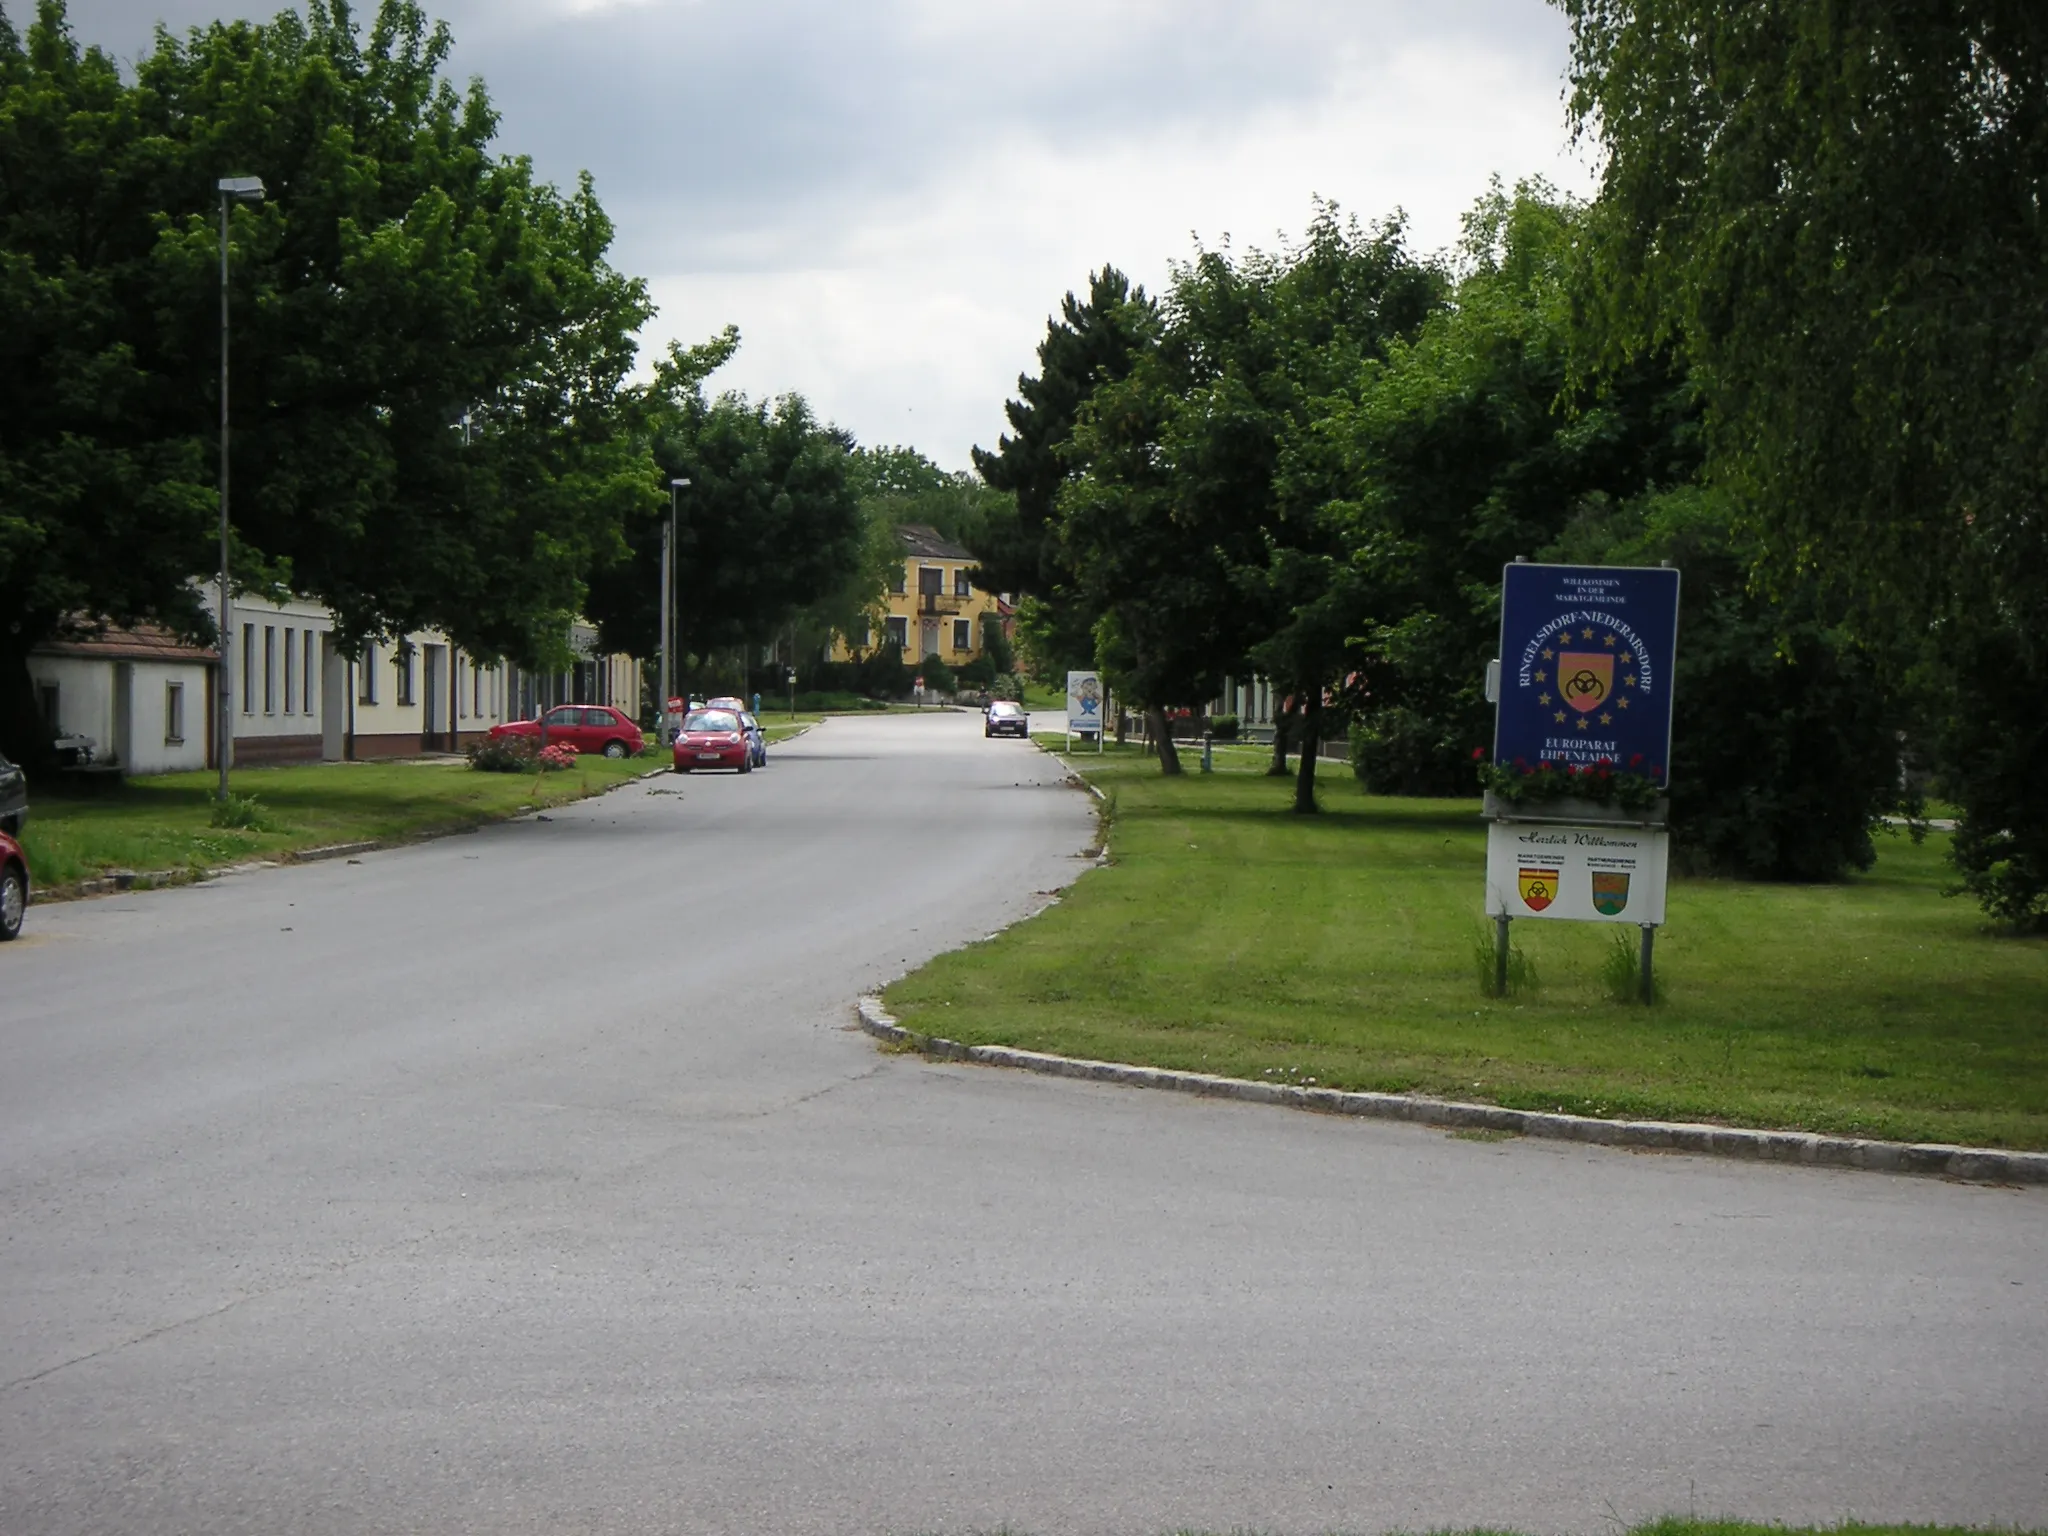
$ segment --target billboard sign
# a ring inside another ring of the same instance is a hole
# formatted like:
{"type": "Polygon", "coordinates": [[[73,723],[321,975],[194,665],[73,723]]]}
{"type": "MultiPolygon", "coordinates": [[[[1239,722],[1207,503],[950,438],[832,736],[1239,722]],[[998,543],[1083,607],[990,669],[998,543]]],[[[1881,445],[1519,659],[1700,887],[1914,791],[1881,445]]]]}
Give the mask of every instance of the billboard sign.
{"type": "Polygon", "coordinates": [[[1553,565],[1517,562],[1504,567],[1494,761],[1501,765],[1577,767],[1603,762],[1668,785],[1672,716],[1672,681],[1679,599],[1679,573],[1676,569],[1553,565]]]}
{"type": "Polygon", "coordinates": [[[1099,672],[1069,671],[1067,675],[1067,730],[1069,734],[1102,735],[1104,712],[1103,706],[1104,694],[1099,672]]]}

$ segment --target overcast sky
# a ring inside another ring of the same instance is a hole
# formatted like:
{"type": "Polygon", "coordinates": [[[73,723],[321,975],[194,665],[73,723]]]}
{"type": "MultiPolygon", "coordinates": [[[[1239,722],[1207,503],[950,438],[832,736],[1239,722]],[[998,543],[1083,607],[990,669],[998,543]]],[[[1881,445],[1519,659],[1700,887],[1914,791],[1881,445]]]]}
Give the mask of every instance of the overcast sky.
{"type": "MultiPolygon", "coordinates": [[[[646,336],[648,354],[738,324],[742,351],[713,383],[759,395],[795,390],[866,443],[910,443],[952,469],[1003,430],[1002,409],[1062,295],[1107,262],[1155,288],[1196,243],[1271,246],[1302,229],[1317,194],[1371,220],[1404,208],[1417,250],[1444,247],[1491,174],[1587,188],[1586,162],[1568,147],[1561,101],[1567,30],[1544,0],[571,0],[429,0],[456,32],[458,74],[482,74],[502,115],[501,150],[530,155],[544,176],[565,183],[587,168],[618,230],[616,265],[648,280],[661,311],[646,336]]],[[[268,16],[282,0],[70,0],[76,33],[133,60],[160,19],[177,29],[222,15],[268,16]]]]}

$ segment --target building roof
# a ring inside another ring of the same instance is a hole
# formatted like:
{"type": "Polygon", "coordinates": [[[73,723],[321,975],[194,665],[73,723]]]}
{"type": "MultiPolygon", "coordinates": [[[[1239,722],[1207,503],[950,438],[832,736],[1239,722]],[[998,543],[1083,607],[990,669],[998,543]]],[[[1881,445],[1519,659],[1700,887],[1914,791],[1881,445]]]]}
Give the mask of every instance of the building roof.
{"type": "Polygon", "coordinates": [[[930,525],[899,525],[895,531],[900,543],[907,554],[918,557],[959,561],[972,561],[977,558],[971,551],[947,539],[930,525]]]}
{"type": "Polygon", "coordinates": [[[214,649],[190,644],[157,625],[143,624],[130,628],[107,626],[96,634],[48,641],[35,647],[35,654],[129,661],[203,663],[218,660],[214,649]]]}

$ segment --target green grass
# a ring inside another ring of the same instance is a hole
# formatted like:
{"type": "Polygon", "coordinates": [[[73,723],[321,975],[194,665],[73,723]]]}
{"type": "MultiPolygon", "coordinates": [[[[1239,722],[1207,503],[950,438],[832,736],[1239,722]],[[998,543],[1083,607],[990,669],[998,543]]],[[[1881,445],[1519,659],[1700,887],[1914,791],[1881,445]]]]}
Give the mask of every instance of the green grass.
{"type": "Polygon", "coordinates": [[[310,765],[233,771],[229,812],[222,815],[213,798],[217,777],[211,771],[134,779],[116,793],[76,800],[35,794],[22,838],[38,887],[64,886],[117,868],[140,872],[195,871],[345,842],[398,840],[500,820],[525,808],[541,809],[593,794],[662,766],[666,756],[650,754],[619,761],[584,755],[574,769],[540,776],[475,772],[459,759],[310,765]]]}
{"type": "Polygon", "coordinates": [[[1289,815],[1292,787],[1247,765],[1162,781],[1154,763],[1114,748],[1100,761],[1081,751],[1069,760],[1113,796],[1112,865],[1081,877],[1056,908],[991,940],[943,957],[888,989],[887,1005],[913,1030],[966,1041],[1341,1088],[1423,1092],[1524,1108],[1618,1117],[1653,1117],[2034,1149],[2048,1148],[2048,941],[1994,936],[1968,900],[1946,897],[1945,836],[1884,838],[1875,870],[1837,886],[1777,886],[1729,880],[1674,880],[1656,950],[1657,1005],[1614,1002],[1613,927],[1521,920],[1513,939],[1525,957],[1521,990],[1503,1001],[1483,995],[1474,954],[1483,934],[1484,833],[1475,802],[1366,798],[1341,764],[1324,767],[1321,817],[1289,815]]]}

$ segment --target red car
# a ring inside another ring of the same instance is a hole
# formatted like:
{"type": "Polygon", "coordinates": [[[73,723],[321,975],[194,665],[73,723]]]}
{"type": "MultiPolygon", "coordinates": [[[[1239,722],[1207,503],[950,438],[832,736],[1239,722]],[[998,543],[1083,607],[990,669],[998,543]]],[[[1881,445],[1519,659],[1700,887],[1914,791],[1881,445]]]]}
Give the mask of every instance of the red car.
{"type": "Polygon", "coordinates": [[[691,712],[686,718],[673,746],[673,769],[677,772],[689,772],[696,769],[731,768],[742,774],[752,772],[752,758],[747,734],[740,716],[729,710],[705,708],[691,712]]]}
{"type": "Polygon", "coordinates": [[[29,899],[30,888],[26,857],[17,842],[9,835],[0,832],[0,941],[15,939],[20,933],[29,899]]]}
{"type": "Polygon", "coordinates": [[[616,759],[638,755],[645,745],[640,727],[622,712],[606,706],[563,706],[551,708],[541,720],[509,722],[491,728],[490,738],[540,738],[544,724],[547,745],[567,744],[580,753],[600,754],[616,759]]]}

